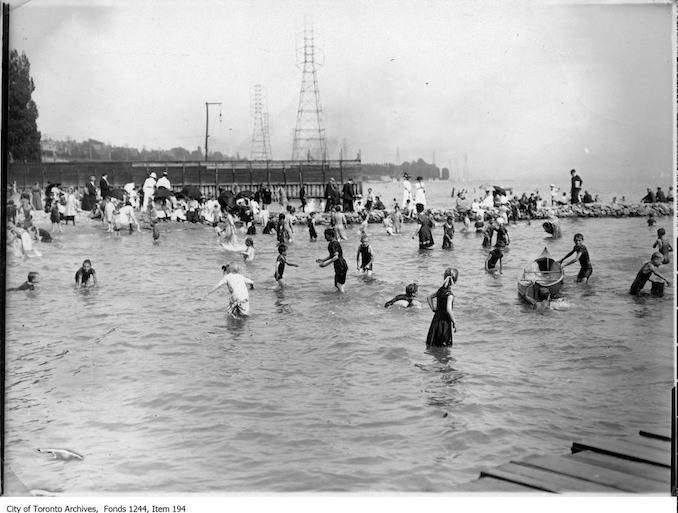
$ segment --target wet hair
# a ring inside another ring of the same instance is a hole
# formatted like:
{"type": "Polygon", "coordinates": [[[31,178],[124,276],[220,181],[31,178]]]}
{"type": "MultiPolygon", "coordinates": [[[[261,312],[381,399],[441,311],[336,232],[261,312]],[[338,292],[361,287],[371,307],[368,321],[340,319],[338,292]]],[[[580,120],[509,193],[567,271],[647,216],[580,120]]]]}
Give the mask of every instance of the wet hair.
{"type": "Polygon", "coordinates": [[[368,239],[368,237],[366,233],[363,233],[360,238],[361,243],[367,241],[368,239]]]}
{"type": "Polygon", "coordinates": [[[278,217],[279,221],[283,221],[285,219],[285,215],[284,213],[280,213],[278,217]]]}
{"type": "Polygon", "coordinates": [[[664,236],[666,234],[666,230],[663,228],[659,228],[657,231],[657,235],[660,237],[664,236]]]}
{"type": "Polygon", "coordinates": [[[336,205],[335,207],[335,211],[338,212],[342,211],[341,210],[341,206],[340,205],[336,205]]]}
{"type": "Polygon", "coordinates": [[[230,264],[226,264],[221,266],[222,271],[225,272],[229,271],[230,267],[230,264]]]}
{"type": "Polygon", "coordinates": [[[417,213],[422,213],[424,211],[424,207],[423,204],[419,203],[416,204],[416,209],[417,213]]]}
{"type": "Polygon", "coordinates": [[[278,248],[278,252],[281,254],[286,251],[288,250],[287,245],[283,244],[279,244],[277,250],[278,248]]]}
{"type": "Polygon", "coordinates": [[[251,237],[247,237],[245,240],[245,245],[253,247],[254,246],[254,242],[252,238],[251,237]]]}
{"type": "Polygon", "coordinates": [[[411,283],[406,286],[405,290],[407,295],[409,296],[413,296],[417,294],[418,290],[418,285],[415,283],[411,283]]]}
{"type": "Polygon", "coordinates": [[[578,239],[584,240],[584,236],[580,233],[576,233],[573,238],[574,242],[575,241],[578,239]]]}
{"type": "Polygon", "coordinates": [[[89,264],[91,267],[91,261],[90,259],[86,259],[84,260],[82,265],[84,266],[85,264],[89,264]]]}
{"type": "Polygon", "coordinates": [[[27,281],[33,283],[35,279],[39,276],[39,273],[37,272],[29,272],[27,277],[27,281]]]}
{"type": "Polygon", "coordinates": [[[333,228],[326,228],[324,231],[324,236],[327,238],[332,238],[332,240],[335,236],[335,232],[333,228]]]}
{"type": "Polygon", "coordinates": [[[664,256],[662,253],[658,252],[654,252],[651,256],[651,260],[662,260],[663,262],[664,256]]]}

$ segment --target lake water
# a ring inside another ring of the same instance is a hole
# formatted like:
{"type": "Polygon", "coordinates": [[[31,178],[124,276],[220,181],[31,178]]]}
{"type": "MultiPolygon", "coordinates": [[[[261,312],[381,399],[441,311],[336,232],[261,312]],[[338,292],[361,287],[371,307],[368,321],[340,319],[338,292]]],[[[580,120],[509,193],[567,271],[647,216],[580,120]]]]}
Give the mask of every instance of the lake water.
{"type": "MultiPolygon", "coordinates": [[[[204,296],[221,277],[220,265],[240,257],[220,250],[210,227],[162,223],[160,245],[153,245],[150,231],[113,238],[99,224],[78,218],[79,228],[68,226],[53,244],[42,244],[43,258],[8,262],[8,285],[21,284],[30,269],[42,273],[39,291],[7,294],[5,460],[26,487],[70,495],[320,491],[442,491],[478,477],[479,469],[534,454],[566,454],[572,442],[592,435],[623,436],[643,429],[669,431],[670,392],[673,381],[674,290],[667,288],[666,298],[632,297],[627,291],[641,264],[648,259],[656,235],[643,218],[562,220],[563,239],[551,240],[538,222],[510,226],[511,246],[504,260],[504,274],[496,280],[483,272],[485,253],[479,235],[457,233],[452,251],[440,250],[442,227],[435,228],[436,250],[421,254],[409,236],[415,226],[406,224],[404,234],[388,237],[379,225],[368,227],[376,259],[374,277],[368,282],[353,271],[359,236],[355,225],[342,245],[350,267],[344,296],[334,292],[332,266],[320,270],[314,259],[328,255],[325,242],[310,243],[304,226],[288,251],[288,260],[301,266],[285,270],[289,288],[279,292],[274,286],[275,236],[255,235],[256,259],[245,268],[257,287],[251,292],[252,318],[237,322],[226,318],[224,295],[204,296]],[[547,246],[556,259],[570,251],[574,232],[583,232],[595,268],[589,284],[573,283],[579,265],[569,267],[558,308],[539,314],[518,299],[516,284],[522,269],[547,246]],[[446,266],[456,266],[461,274],[454,290],[457,331],[453,349],[427,350],[424,344],[432,313],[426,306],[420,310],[384,309],[382,304],[416,280],[422,297],[438,289],[446,266]],[[73,275],[84,258],[91,258],[101,286],[85,291],[72,290],[73,275]],[[35,449],[47,447],[67,448],[85,456],[83,461],[57,461],[35,449]]],[[[671,234],[671,218],[658,221],[671,234]]]]}

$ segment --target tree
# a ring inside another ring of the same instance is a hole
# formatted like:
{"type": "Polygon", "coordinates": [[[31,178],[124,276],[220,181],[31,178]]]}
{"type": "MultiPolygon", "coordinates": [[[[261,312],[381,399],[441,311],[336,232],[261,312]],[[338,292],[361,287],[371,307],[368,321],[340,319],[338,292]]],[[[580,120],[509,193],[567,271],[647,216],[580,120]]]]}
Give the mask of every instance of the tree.
{"type": "Polygon", "coordinates": [[[11,50],[8,76],[9,80],[8,97],[9,108],[8,117],[8,131],[7,138],[8,150],[13,160],[27,162],[39,162],[41,158],[41,152],[40,143],[41,135],[37,128],[38,109],[32,98],[32,92],[36,89],[30,74],[30,62],[23,51],[20,57],[16,50],[11,50]]]}

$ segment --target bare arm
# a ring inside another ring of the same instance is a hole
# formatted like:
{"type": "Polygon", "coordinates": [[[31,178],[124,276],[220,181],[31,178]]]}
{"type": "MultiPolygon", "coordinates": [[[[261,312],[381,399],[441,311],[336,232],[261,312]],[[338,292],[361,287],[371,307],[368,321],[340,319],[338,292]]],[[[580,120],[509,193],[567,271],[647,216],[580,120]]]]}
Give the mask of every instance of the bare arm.
{"type": "Polygon", "coordinates": [[[652,267],[651,269],[653,274],[654,274],[660,278],[665,281],[666,284],[670,284],[669,280],[661,274],[655,269],[657,269],[656,267],[652,267]]]}
{"type": "Polygon", "coordinates": [[[435,312],[436,309],[433,301],[436,296],[436,293],[432,293],[426,297],[427,303],[429,306],[431,310],[435,312]]]}
{"type": "Polygon", "coordinates": [[[225,276],[206,294],[209,295],[218,289],[226,283],[226,278],[225,276]]]}
{"type": "Polygon", "coordinates": [[[455,331],[456,333],[456,324],[453,315],[453,305],[454,297],[451,293],[447,298],[446,306],[446,310],[449,316],[454,333],[455,331]]]}
{"type": "Polygon", "coordinates": [[[558,261],[562,264],[563,261],[574,253],[576,250],[574,247],[572,250],[561,259],[558,261]]]}

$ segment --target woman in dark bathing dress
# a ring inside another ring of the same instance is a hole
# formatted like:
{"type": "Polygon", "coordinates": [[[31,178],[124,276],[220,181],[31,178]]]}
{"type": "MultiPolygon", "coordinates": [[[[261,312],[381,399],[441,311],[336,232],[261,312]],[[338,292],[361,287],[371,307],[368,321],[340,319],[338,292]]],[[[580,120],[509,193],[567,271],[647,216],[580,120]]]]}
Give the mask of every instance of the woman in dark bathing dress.
{"type": "Polygon", "coordinates": [[[428,333],[426,342],[427,346],[453,346],[453,333],[456,332],[456,325],[453,316],[453,308],[454,296],[451,289],[453,284],[457,281],[458,273],[457,269],[449,268],[445,272],[443,285],[439,288],[437,292],[427,297],[427,301],[434,314],[428,333]],[[436,299],[436,304],[432,303],[434,298],[436,299]]]}

